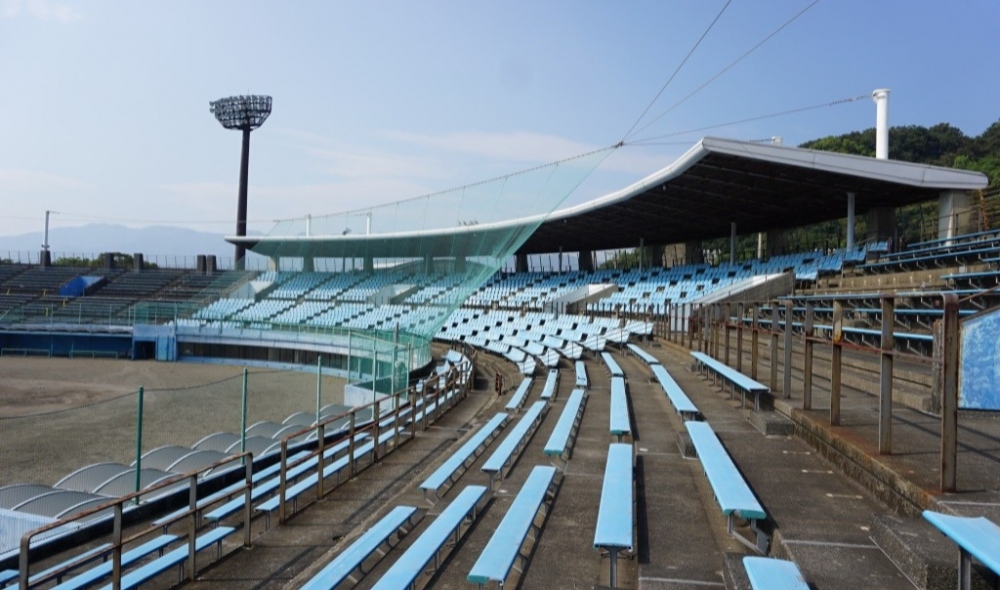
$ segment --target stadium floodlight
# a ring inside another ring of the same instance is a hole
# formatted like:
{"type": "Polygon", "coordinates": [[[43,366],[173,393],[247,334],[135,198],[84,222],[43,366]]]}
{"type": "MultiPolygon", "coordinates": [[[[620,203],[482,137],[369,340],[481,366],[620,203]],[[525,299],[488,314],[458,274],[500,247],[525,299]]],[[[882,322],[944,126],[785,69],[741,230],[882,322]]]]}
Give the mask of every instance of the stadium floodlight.
{"type": "MultiPolygon", "coordinates": [[[[250,132],[262,125],[271,113],[272,101],[271,96],[255,95],[229,97],[210,102],[210,111],[224,128],[243,131],[236,236],[246,236],[248,171],[250,132]]],[[[235,266],[239,269],[244,269],[245,248],[241,245],[235,245],[235,266]]]]}

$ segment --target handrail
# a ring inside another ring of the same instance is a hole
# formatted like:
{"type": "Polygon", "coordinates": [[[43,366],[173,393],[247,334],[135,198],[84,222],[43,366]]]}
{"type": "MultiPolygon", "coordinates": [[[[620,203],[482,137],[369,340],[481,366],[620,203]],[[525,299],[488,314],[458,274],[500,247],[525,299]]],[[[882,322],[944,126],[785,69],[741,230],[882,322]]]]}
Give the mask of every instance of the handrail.
{"type": "MultiPolygon", "coordinates": [[[[112,586],[115,590],[120,589],[122,546],[187,517],[190,521],[189,540],[189,560],[194,558],[194,540],[196,528],[197,500],[197,487],[199,474],[236,461],[242,461],[245,467],[245,481],[242,487],[246,496],[248,509],[245,514],[244,531],[244,546],[250,546],[249,508],[252,483],[253,453],[245,452],[223,458],[211,464],[189,472],[165,479],[147,488],[131,493],[70,517],[61,519],[26,532],[21,538],[19,561],[19,588],[28,590],[30,578],[30,544],[32,539],[41,534],[112,508],[114,515],[111,552],[113,561],[112,586]],[[122,519],[125,505],[153,492],[160,490],[184,480],[189,480],[189,510],[175,516],[165,523],[160,523],[126,536],[122,532],[122,519]]],[[[30,581],[37,585],[51,580],[80,565],[85,561],[78,558],[64,563],[62,567],[46,574],[42,579],[30,581]]]]}

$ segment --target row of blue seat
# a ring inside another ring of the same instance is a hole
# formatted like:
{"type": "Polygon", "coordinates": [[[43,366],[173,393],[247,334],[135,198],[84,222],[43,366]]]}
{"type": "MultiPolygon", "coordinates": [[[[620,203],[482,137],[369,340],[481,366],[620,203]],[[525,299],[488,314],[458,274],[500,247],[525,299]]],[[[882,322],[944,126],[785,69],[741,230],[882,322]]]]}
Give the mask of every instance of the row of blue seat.
{"type": "Polygon", "coordinates": [[[575,371],[576,387],[586,389],[589,387],[589,381],[585,364],[582,360],[579,360],[574,363],[575,371]]]}
{"type": "Polygon", "coordinates": [[[624,372],[609,352],[602,352],[601,356],[612,377],[624,377],[624,372]]]}
{"type": "Polygon", "coordinates": [[[621,442],[623,436],[631,434],[631,422],[627,396],[625,379],[619,375],[611,379],[610,409],[609,418],[609,430],[610,434],[617,437],[618,442],[621,442]]]}
{"type": "Polygon", "coordinates": [[[446,460],[443,464],[421,483],[419,487],[426,497],[427,492],[431,492],[436,495],[439,489],[452,481],[456,473],[460,469],[464,470],[469,461],[478,457],[479,450],[484,447],[497,431],[504,427],[508,419],[508,413],[498,413],[479,429],[476,434],[446,460]]]}
{"type": "Polygon", "coordinates": [[[706,370],[716,378],[723,380],[723,391],[727,381],[731,386],[731,392],[738,388],[741,393],[741,405],[745,404],[745,396],[751,393],[754,397],[754,409],[759,410],[760,395],[769,391],[768,387],[746,376],[725,364],[704,353],[692,351],[691,355],[696,361],[697,368],[702,371],[706,370]]]}
{"type": "Polygon", "coordinates": [[[517,412],[523,404],[534,380],[530,377],[524,378],[519,386],[506,405],[505,408],[508,412],[517,412]]]}
{"type": "Polygon", "coordinates": [[[513,464],[526,442],[542,420],[544,411],[547,407],[547,402],[539,399],[525,413],[516,425],[510,430],[505,438],[483,464],[481,470],[489,476],[489,490],[493,489],[494,478],[503,479],[503,469],[513,464]]]}
{"type": "Polygon", "coordinates": [[[610,557],[610,587],[617,588],[617,556],[620,551],[632,552],[634,543],[633,445],[612,442],[609,446],[593,543],[595,549],[608,552],[610,557]]]}

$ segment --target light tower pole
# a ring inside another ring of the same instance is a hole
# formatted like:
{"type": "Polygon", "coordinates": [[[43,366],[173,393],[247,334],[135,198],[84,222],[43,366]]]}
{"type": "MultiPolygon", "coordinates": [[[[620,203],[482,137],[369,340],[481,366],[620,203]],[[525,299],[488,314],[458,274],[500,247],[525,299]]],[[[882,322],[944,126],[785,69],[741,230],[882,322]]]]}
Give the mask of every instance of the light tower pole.
{"type": "MultiPolygon", "coordinates": [[[[271,112],[272,100],[271,96],[255,95],[229,97],[210,102],[210,110],[224,128],[242,130],[242,145],[236,235],[241,237],[246,235],[247,206],[247,193],[249,158],[250,132],[262,125],[271,112]]],[[[241,270],[245,268],[245,248],[238,243],[235,248],[235,267],[241,270]]]]}

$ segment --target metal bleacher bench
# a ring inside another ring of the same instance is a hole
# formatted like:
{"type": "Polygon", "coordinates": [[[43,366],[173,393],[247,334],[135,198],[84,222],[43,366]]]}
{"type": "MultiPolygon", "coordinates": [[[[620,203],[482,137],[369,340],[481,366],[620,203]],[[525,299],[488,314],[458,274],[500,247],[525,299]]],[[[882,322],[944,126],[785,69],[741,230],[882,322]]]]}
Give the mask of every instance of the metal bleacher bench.
{"type": "Polygon", "coordinates": [[[530,377],[526,377],[521,383],[506,405],[505,410],[512,412],[517,412],[523,404],[534,380],[530,377]]]}
{"type": "Polygon", "coordinates": [[[540,395],[540,398],[546,400],[550,400],[554,398],[557,392],[560,376],[559,370],[555,368],[549,370],[546,382],[540,395]]]}
{"type": "Polygon", "coordinates": [[[540,513],[543,521],[547,514],[545,501],[548,497],[551,505],[555,493],[551,491],[556,469],[549,466],[535,466],[502,520],[467,576],[468,581],[476,584],[481,588],[493,580],[502,588],[519,556],[527,562],[527,557],[521,554],[521,548],[529,532],[541,530],[536,521],[540,513]]]}
{"type": "MultiPolygon", "coordinates": [[[[275,477],[256,482],[251,492],[251,503],[276,491],[280,485],[280,475],[273,475],[280,471],[280,462],[260,472],[261,477],[266,473],[275,477]]],[[[206,521],[218,522],[245,507],[245,496],[241,495],[203,515],[206,521]]],[[[301,476],[315,469],[318,463],[316,457],[312,457],[289,469],[286,473],[286,482],[293,482],[301,476]]],[[[349,438],[324,450],[324,459],[329,459],[349,448],[350,443],[349,438]]],[[[286,462],[291,463],[307,456],[309,452],[301,452],[288,458],[286,462]]],[[[359,433],[354,436],[355,445],[370,437],[368,433],[359,433]]],[[[153,524],[158,525],[170,519],[170,515],[153,524]]],[[[286,488],[286,500],[291,498],[286,488]]],[[[277,509],[277,500],[272,499],[275,503],[277,509]]],[[[358,447],[354,453],[358,455],[358,447]]],[[[315,485],[315,478],[311,481],[315,485]]],[[[254,474],[255,479],[259,474],[254,474]]],[[[268,513],[272,510],[264,510],[268,513]]],[[[182,512],[187,510],[186,506],[182,512]]]]}
{"type": "MultiPolygon", "coordinates": [[[[173,535],[166,534],[155,537],[151,540],[128,551],[121,553],[121,568],[127,567],[140,560],[158,551],[162,557],[163,549],[179,538],[173,535]]],[[[114,564],[110,561],[106,561],[77,575],[54,587],[53,590],[74,590],[85,587],[112,574],[114,564]]]]}
{"type": "Polygon", "coordinates": [[[698,409],[672,377],[663,365],[651,365],[652,372],[677,412],[684,420],[696,420],[701,413],[698,409]]]}
{"type": "Polygon", "coordinates": [[[611,389],[609,425],[609,430],[610,434],[617,437],[618,442],[621,442],[623,436],[631,433],[631,423],[629,413],[625,384],[625,380],[620,377],[613,377],[611,381],[611,389]]]}
{"type": "Polygon", "coordinates": [[[966,517],[943,514],[925,509],[922,516],[941,532],[959,546],[958,589],[963,590],[971,589],[972,558],[974,557],[993,572],[1000,575],[1000,526],[983,517],[966,517]]]}
{"type": "Polygon", "coordinates": [[[692,357],[694,357],[699,368],[707,369],[715,376],[729,382],[732,390],[739,389],[741,393],[741,406],[745,404],[745,394],[752,394],[754,398],[754,409],[759,411],[759,402],[760,394],[768,392],[768,387],[748,377],[706,354],[698,352],[691,352],[692,357]]]}
{"type": "Polygon", "coordinates": [[[570,395],[557,423],[545,445],[543,452],[546,456],[562,458],[567,452],[571,435],[579,426],[582,416],[586,397],[583,389],[575,389],[570,395]]]}
{"type": "Polygon", "coordinates": [[[609,352],[602,352],[601,356],[612,377],[624,377],[624,373],[618,364],[609,352]]]}
{"type": "Polygon", "coordinates": [[[475,458],[480,448],[485,446],[492,437],[494,433],[504,426],[508,418],[507,413],[498,413],[482,427],[454,453],[436,470],[419,485],[426,499],[428,490],[436,494],[438,489],[450,482],[458,470],[465,467],[470,458],[475,458]]]}
{"type": "Polygon", "coordinates": [[[645,351],[637,345],[633,343],[628,343],[627,346],[632,352],[650,366],[659,365],[660,361],[655,357],[645,351]]]}
{"type": "Polygon", "coordinates": [[[749,547],[765,555],[768,551],[770,539],[758,526],[758,520],[767,519],[767,514],[709,424],[705,422],[689,421],[685,423],[687,430],[723,515],[727,517],[729,534],[749,547]],[[752,541],[738,533],[734,528],[734,519],[737,516],[748,519],[756,538],[752,541]]]}
{"type": "Polygon", "coordinates": [[[756,556],[745,556],[742,561],[753,590],[770,590],[774,589],[791,590],[809,590],[809,587],[797,565],[792,561],[756,556]]]}
{"type": "MultiPolygon", "coordinates": [[[[333,475],[338,475],[354,461],[355,462],[374,451],[376,444],[381,445],[388,444],[395,436],[395,430],[389,430],[380,434],[377,440],[368,440],[364,444],[355,447],[353,456],[346,455],[323,467],[322,476],[325,479],[333,475]]],[[[293,485],[286,488],[284,501],[293,500],[293,505],[297,503],[297,498],[307,490],[315,488],[320,473],[314,472],[293,485]]],[[[270,514],[279,508],[281,500],[280,493],[272,497],[255,508],[256,512],[265,512],[266,528],[269,528],[269,522],[270,514]]],[[[209,514],[204,518],[209,519],[214,518],[216,514],[209,514]]]]}
{"type": "Polygon", "coordinates": [[[582,360],[577,360],[575,363],[575,371],[576,387],[587,389],[589,386],[589,381],[585,364],[582,360]]]}
{"type": "MultiPolygon", "coordinates": [[[[189,558],[189,546],[185,544],[134,570],[123,576],[121,580],[121,586],[123,590],[137,587],[176,565],[181,565],[189,558]]],[[[221,556],[221,541],[234,532],[234,528],[221,526],[209,530],[196,538],[195,543],[195,554],[214,544],[217,548],[217,558],[221,556]]],[[[101,590],[112,590],[113,584],[108,584],[101,590]]],[[[179,579],[183,572],[182,569],[179,579]]]]}
{"type": "Polygon", "coordinates": [[[408,506],[398,506],[371,527],[360,537],[305,583],[300,590],[330,590],[351,576],[354,571],[362,567],[364,561],[374,553],[391,538],[393,534],[405,529],[418,509],[408,506]]]}
{"type": "Polygon", "coordinates": [[[433,558],[435,571],[438,567],[438,552],[453,536],[456,544],[461,535],[461,523],[471,516],[470,523],[476,520],[477,504],[486,492],[486,487],[471,485],[465,488],[434,520],[372,588],[372,590],[403,590],[411,587],[417,577],[423,573],[426,566],[433,558]]]}
{"type": "Polygon", "coordinates": [[[632,551],[634,545],[633,474],[633,448],[631,444],[611,443],[609,447],[593,544],[596,549],[608,551],[610,558],[610,587],[617,587],[617,556],[619,551],[632,551]]]}
{"type": "Polygon", "coordinates": [[[493,489],[494,478],[503,479],[503,470],[508,464],[512,465],[528,440],[541,421],[543,413],[547,406],[547,401],[539,400],[530,407],[519,421],[508,433],[505,439],[499,444],[480,469],[489,475],[489,490],[493,489]]]}

